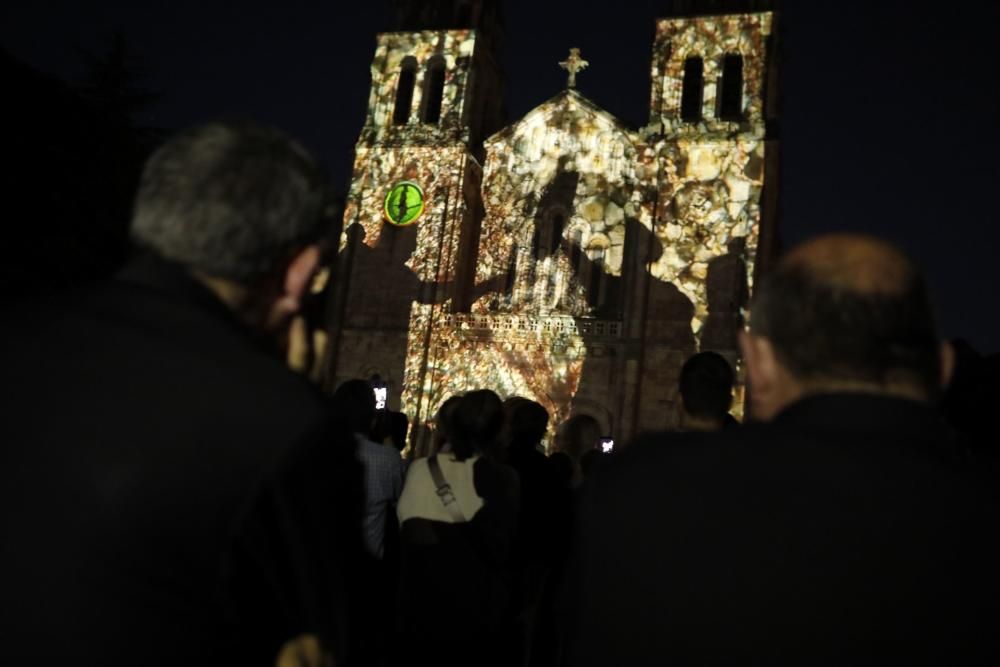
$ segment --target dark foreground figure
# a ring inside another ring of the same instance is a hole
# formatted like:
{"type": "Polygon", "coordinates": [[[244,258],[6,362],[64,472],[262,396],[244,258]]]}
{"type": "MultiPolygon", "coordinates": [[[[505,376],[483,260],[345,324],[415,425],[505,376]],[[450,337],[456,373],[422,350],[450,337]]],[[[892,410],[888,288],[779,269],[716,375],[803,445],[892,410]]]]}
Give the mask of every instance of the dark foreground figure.
{"type": "Polygon", "coordinates": [[[433,457],[416,459],[410,466],[398,509],[401,549],[398,636],[394,650],[394,665],[468,665],[504,667],[512,664],[513,638],[507,634],[511,626],[512,588],[511,552],[515,537],[518,502],[518,482],[514,470],[490,460],[488,453],[494,450],[503,422],[502,402],[492,391],[482,390],[465,394],[444,417],[448,440],[433,457]]]}
{"type": "Polygon", "coordinates": [[[750,331],[741,341],[758,420],[770,420],[720,435],[650,436],[637,442],[591,478],[582,511],[578,558],[565,603],[571,616],[569,655],[572,665],[795,664],[1000,664],[997,510],[993,500],[957,462],[953,439],[933,405],[943,368],[924,288],[913,266],[893,248],[867,238],[842,236],[813,241],[790,254],[757,292],[750,331]]]}
{"type": "Polygon", "coordinates": [[[248,126],[214,125],[182,134],[159,151],[147,165],[137,203],[132,237],[148,252],[108,284],[18,313],[3,335],[4,418],[2,428],[0,575],[0,664],[145,665],[273,665],[283,644],[311,633],[340,659],[347,651],[345,572],[361,549],[360,473],[350,433],[329,422],[329,409],[308,384],[285,368],[278,343],[297,309],[318,257],[312,242],[321,233],[322,181],[310,157],[277,132],[248,126]]]}

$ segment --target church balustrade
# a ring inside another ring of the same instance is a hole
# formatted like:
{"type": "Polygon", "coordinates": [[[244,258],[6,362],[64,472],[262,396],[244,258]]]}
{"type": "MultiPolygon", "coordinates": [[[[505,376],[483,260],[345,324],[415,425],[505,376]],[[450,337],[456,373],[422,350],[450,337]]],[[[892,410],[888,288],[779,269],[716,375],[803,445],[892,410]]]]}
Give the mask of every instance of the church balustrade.
{"type": "Polygon", "coordinates": [[[552,337],[571,336],[602,338],[620,338],[622,333],[622,322],[616,321],[584,319],[567,316],[533,316],[500,314],[484,315],[449,313],[444,318],[445,325],[459,332],[475,335],[480,334],[491,334],[493,338],[515,337],[539,334],[552,337]]]}

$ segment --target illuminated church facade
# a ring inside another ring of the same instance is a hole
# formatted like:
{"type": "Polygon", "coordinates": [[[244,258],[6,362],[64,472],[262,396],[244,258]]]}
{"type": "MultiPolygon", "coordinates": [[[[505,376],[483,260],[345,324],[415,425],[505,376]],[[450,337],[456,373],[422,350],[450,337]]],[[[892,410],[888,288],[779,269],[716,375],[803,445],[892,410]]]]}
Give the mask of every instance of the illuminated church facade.
{"type": "Polygon", "coordinates": [[[504,124],[498,51],[502,37],[497,1],[443,3],[397,2],[400,31],[378,34],[367,115],[357,146],[351,187],[346,202],[330,333],[330,383],[377,374],[389,383],[390,407],[403,410],[416,425],[428,422],[446,397],[478,388],[531,398],[547,407],[554,425],[579,412],[597,417],[607,433],[624,440],[640,430],[674,427],[678,413],[677,381],[682,362],[697,350],[716,350],[739,366],[736,337],[754,280],[773,254],[777,213],[777,14],[762,10],[680,15],[657,20],[652,51],[650,113],[646,126],[630,128],[574,89],[574,79],[587,63],[576,49],[560,64],[567,72],[567,87],[512,124],[504,124]]]}

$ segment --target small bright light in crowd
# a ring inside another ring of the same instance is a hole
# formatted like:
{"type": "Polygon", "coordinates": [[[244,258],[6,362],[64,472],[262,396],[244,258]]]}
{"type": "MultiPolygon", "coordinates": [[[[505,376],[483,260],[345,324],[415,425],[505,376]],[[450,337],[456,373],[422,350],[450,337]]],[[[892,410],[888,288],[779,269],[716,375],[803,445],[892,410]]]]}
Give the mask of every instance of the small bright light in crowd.
{"type": "Polygon", "coordinates": [[[381,386],[383,387],[375,387],[374,391],[376,403],[376,409],[381,410],[385,409],[387,400],[387,387],[381,386]]]}

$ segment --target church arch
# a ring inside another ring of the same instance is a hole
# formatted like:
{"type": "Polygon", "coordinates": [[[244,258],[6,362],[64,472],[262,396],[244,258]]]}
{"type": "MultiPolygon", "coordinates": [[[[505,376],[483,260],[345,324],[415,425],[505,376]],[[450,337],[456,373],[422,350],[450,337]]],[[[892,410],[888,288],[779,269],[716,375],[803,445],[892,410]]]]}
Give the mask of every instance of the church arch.
{"type": "Polygon", "coordinates": [[[569,217],[565,208],[560,205],[548,207],[542,214],[539,221],[536,225],[532,245],[532,252],[536,260],[542,260],[555,254],[561,243],[564,230],[569,217]]]}
{"type": "Polygon", "coordinates": [[[607,284],[605,266],[605,260],[606,248],[598,246],[588,251],[588,255],[591,261],[591,266],[589,279],[587,287],[587,297],[589,306],[594,310],[598,310],[604,305],[606,296],[606,288],[607,284]]]}
{"type": "Polygon", "coordinates": [[[417,60],[412,56],[407,56],[401,63],[398,76],[393,119],[394,125],[404,125],[408,123],[411,111],[417,66],[417,60]]]}
{"type": "MultiPolygon", "coordinates": [[[[574,397],[571,410],[565,420],[580,415],[584,415],[589,416],[597,420],[601,427],[603,435],[613,435],[615,431],[615,424],[614,417],[610,410],[605,405],[589,399],[581,397],[574,397]]],[[[560,428],[566,423],[564,422],[555,426],[560,428]]]]}
{"type": "Polygon", "coordinates": [[[684,76],[682,86],[682,92],[680,112],[682,120],[686,122],[699,122],[702,118],[702,109],[704,90],[704,63],[703,58],[696,56],[686,58],[684,65],[684,76]]]}
{"type": "Polygon", "coordinates": [[[738,121],[742,119],[743,111],[743,57],[739,54],[726,54],[723,60],[721,88],[719,98],[718,115],[719,119],[729,121],[738,121]]]}
{"type": "Polygon", "coordinates": [[[440,121],[442,109],[445,78],[445,62],[442,56],[434,56],[427,63],[424,80],[422,122],[426,124],[436,124],[440,121]]]}
{"type": "Polygon", "coordinates": [[[583,245],[585,241],[585,226],[577,224],[572,227],[569,233],[570,253],[570,263],[573,271],[576,276],[581,276],[584,269],[583,262],[584,253],[583,252],[583,245]]]}

